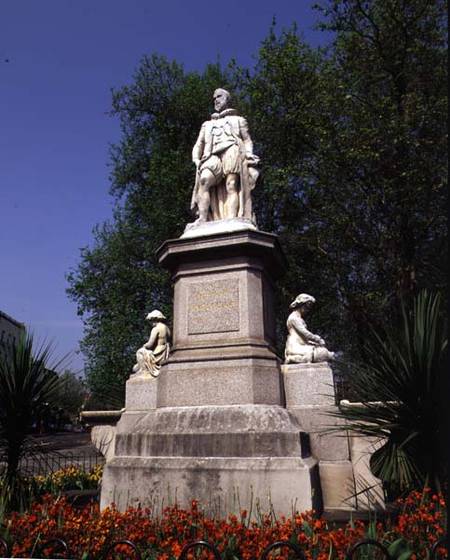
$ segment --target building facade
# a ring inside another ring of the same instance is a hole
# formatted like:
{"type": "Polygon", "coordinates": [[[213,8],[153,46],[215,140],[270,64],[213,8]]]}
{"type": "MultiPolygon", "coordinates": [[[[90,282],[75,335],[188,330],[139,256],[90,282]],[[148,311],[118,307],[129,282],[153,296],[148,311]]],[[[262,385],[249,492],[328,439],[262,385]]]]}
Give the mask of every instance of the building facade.
{"type": "Polygon", "coordinates": [[[0,310],[0,352],[8,347],[9,347],[18,342],[19,337],[25,332],[25,325],[16,320],[4,312],[0,310]]]}

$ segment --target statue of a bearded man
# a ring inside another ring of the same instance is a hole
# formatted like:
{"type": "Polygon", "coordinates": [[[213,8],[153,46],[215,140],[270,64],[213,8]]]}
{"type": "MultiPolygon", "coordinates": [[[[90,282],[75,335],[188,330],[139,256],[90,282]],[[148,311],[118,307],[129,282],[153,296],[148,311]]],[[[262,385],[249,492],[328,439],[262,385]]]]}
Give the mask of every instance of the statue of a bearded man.
{"type": "Polygon", "coordinates": [[[251,194],[259,174],[258,166],[259,158],[253,152],[253,144],[249,134],[246,118],[238,115],[236,110],[229,107],[231,93],[221,88],[214,91],[214,106],[216,111],[209,120],[203,123],[192,153],[192,158],[197,168],[196,179],[191,202],[191,208],[199,217],[193,225],[199,225],[205,222],[238,218],[255,221],[252,207],[251,194]]]}

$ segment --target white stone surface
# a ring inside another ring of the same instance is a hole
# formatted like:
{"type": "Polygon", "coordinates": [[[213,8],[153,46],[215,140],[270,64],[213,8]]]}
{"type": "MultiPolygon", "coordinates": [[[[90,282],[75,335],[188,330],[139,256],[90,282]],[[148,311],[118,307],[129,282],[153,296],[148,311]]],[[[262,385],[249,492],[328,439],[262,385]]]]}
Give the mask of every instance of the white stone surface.
{"type": "Polygon", "coordinates": [[[204,122],[192,152],[192,159],[196,167],[196,178],[191,201],[191,208],[198,216],[198,222],[203,222],[237,218],[246,218],[254,221],[252,206],[251,193],[255,186],[259,173],[259,158],[253,152],[253,144],[249,133],[246,119],[238,115],[236,110],[229,107],[230,95],[228,91],[220,88],[215,91],[213,96],[216,113],[212,115],[210,120],[204,122]]]}
{"type": "Polygon", "coordinates": [[[335,358],[334,353],[327,350],[325,346],[325,341],[320,336],[308,331],[304,316],[308,313],[315,302],[315,297],[302,293],[297,296],[290,306],[292,310],[287,320],[287,326],[288,334],[285,349],[285,363],[299,363],[326,362],[335,358]]]}
{"type": "Polygon", "coordinates": [[[257,230],[255,223],[250,220],[242,218],[235,218],[231,219],[227,219],[194,224],[189,224],[186,227],[184,232],[181,236],[181,238],[192,238],[223,233],[229,233],[237,231],[250,230],[257,230]]]}
{"type": "Polygon", "coordinates": [[[91,432],[91,440],[96,449],[105,457],[106,463],[114,457],[114,449],[116,429],[115,426],[105,425],[98,425],[92,427],[91,432]]]}
{"type": "Polygon", "coordinates": [[[370,458],[373,452],[381,446],[383,442],[380,439],[360,436],[349,436],[350,452],[351,459],[354,471],[355,487],[358,494],[357,499],[357,508],[360,510],[372,510],[376,508],[384,509],[385,505],[384,496],[381,480],[373,475],[370,468],[370,458]],[[367,491],[360,492],[365,489],[367,491]]]}
{"type": "Polygon", "coordinates": [[[319,461],[320,477],[324,506],[327,510],[340,509],[351,509],[359,511],[372,511],[385,508],[384,494],[380,480],[371,473],[369,464],[370,456],[381,443],[373,438],[350,436],[348,440],[350,449],[350,461],[319,461]]]}

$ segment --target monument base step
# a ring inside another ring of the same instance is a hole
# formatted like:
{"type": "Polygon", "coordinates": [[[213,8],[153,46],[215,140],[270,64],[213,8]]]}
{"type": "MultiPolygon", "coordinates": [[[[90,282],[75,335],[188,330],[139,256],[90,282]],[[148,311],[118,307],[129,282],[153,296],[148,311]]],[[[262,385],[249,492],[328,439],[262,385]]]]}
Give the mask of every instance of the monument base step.
{"type": "Polygon", "coordinates": [[[190,508],[192,499],[199,500],[206,510],[222,516],[232,513],[239,514],[242,509],[265,512],[274,511],[276,515],[290,515],[296,511],[300,512],[313,509],[320,512],[322,508],[322,504],[318,469],[316,460],[311,457],[305,459],[292,457],[285,458],[277,457],[252,458],[238,457],[122,457],[114,457],[105,467],[102,480],[101,509],[113,503],[122,511],[129,507],[148,507],[160,509],[162,505],[177,503],[180,507],[190,508]]]}
{"type": "Polygon", "coordinates": [[[144,415],[138,414],[134,425],[130,425],[130,417],[126,414],[118,424],[115,445],[115,456],[142,457],[174,456],[179,457],[310,457],[309,447],[304,443],[304,436],[295,418],[284,407],[265,405],[236,405],[232,406],[169,407],[153,410],[144,415]]]}

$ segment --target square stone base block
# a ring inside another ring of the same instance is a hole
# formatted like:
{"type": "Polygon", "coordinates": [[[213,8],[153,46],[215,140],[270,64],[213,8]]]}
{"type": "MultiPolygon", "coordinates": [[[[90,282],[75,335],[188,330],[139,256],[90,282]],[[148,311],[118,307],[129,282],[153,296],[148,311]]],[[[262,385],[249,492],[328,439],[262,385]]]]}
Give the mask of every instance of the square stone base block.
{"type": "Polygon", "coordinates": [[[356,492],[352,462],[348,461],[332,461],[334,462],[321,461],[319,464],[320,477],[323,501],[325,510],[354,510],[356,507],[356,500],[354,496],[356,492]]]}
{"type": "Polygon", "coordinates": [[[165,503],[176,495],[178,503],[188,507],[192,499],[199,499],[206,505],[221,504],[223,514],[237,512],[239,508],[233,497],[239,494],[242,507],[250,508],[251,497],[259,499],[264,510],[269,512],[269,499],[277,512],[290,516],[293,507],[302,510],[314,508],[321,510],[321,493],[316,459],[312,457],[296,420],[284,407],[271,405],[252,405],[164,407],[146,413],[132,412],[124,414],[117,425],[114,457],[106,465],[102,481],[101,503],[103,508],[114,502],[122,510],[129,506],[143,505],[150,506],[159,500],[165,503]]]}
{"type": "Polygon", "coordinates": [[[139,375],[130,377],[126,383],[126,387],[125,408],[127,412],[132,411],[147,411],[156,408],[157,390],[157,377],[139,375]]]}
{"type": "Polygon", "coordinates": [[[243,358],[237,359],[210,360],[180,363],[170,362],[164,365],[158,379],[157,404],[158,408],[162,407],[212,405],[263,404],[270,404],[279,405],[281,401],[281,378],[278,364],[275,359],[262,359],[243,358]]]}
{"type": "Polygon", "coordinates": [[[327,362],[321,363],[287,364],[281,365],[284,383],[286,403],[286,408],[316,405],[331,406],[335,405],[335,398],[333,378],[333,373],[327,362]]]}
{"type": "Polygon", "coordinates": [[[259,231],[243,230],[199,237],[169,240],[161,246],[157,253],[160,264],[171,272],[174,288],[173,315],[173,340],[170,357],[160,372],[157,407],[240,404],[281,404],[279,362],[275,352],[275,316],[274,311],[275,281],[284,270],[285,261],[276,236],[259,231]]]}
{"type": "Polygon", "coordinates": [[[270,512],[272,507],[276,514],[290,516],[293,512],[314,509],[321,511],[321,500],[317,464],[314,459],[288,458],[174,457],[116,457],[105,466],[102,482],[101,509],[114,502],[121,511],[130,506],[153,507],[160,508],[161,504],[176,503],[182,507],[190,508],[191,499],[198,499],[206,509],[219,515],[236,514],[242,509],[255,512],[258,502],[260,511],[270,512]]]}

